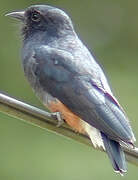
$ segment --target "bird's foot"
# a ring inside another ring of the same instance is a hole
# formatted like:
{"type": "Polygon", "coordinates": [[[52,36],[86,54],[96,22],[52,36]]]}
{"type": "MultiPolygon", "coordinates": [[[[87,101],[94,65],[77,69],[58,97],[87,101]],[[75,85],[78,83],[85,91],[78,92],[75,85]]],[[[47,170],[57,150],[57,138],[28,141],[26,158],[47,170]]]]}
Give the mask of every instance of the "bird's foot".
{"type": "Polygon", "coordinates": [[[60,127],[64,122],[63,117],[62,119],[62,114],[59,112],[53,112],[55,113],[51,113],[52,117],[58,121],[57,126],[58,127],[60,127]]]}

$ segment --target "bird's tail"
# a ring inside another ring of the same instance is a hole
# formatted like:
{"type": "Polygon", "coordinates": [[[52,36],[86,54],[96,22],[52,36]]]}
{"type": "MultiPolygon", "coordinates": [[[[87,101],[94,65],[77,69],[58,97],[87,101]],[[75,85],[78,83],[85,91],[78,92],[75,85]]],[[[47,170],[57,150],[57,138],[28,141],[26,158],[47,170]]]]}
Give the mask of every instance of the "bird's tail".
{"type": "Polygon", "coordinates": [[[119,143],[115,141],[110,139],[103,133],[101,133],[103,140],[105,148],[109,158],[111,161],[113,167],[116,173],[117,172],[121,174],[122,176],[124,172],[125,173],[127,170],[126,162],[124,153],[119,143]]]}

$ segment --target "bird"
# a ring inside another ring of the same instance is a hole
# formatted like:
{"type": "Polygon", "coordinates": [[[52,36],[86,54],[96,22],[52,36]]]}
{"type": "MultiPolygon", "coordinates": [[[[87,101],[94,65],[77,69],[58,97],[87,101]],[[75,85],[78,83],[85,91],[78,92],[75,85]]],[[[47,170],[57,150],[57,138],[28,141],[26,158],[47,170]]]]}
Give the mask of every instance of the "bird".
{"type": "Polygon", "coordinates": [[[21,34],[23,42],[21,56],[24,73],[29,83],[36,94],[41,101],[57,118],[59,122],[59,125],[64,121],[75,131],[88,136],[90,139],[94,147],[105,150],[111,162],[114,171],[123,175],[127,171],[127,167],[124,153],[121,145],[124,144],[132,148],[136,148],[134,144],[136,140],[127,116],[123,109],[113,94],[102,69],[88,49],[80,39],[75,30],[71,19],[64,10],[48,5],[32,5],[24,10],[11,12],[6,15],[19,20],[22,22],[21,34]]]}

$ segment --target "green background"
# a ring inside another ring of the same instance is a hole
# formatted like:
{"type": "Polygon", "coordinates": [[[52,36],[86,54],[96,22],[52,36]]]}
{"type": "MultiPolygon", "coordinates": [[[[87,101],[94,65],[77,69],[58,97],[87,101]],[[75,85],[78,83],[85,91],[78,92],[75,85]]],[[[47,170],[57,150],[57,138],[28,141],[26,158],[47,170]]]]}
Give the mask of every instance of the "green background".
{"type": "MultiPolygon", "coordinates": [[[[114,92],[119,101],[123,106],[129,117],[136,136],[138,140],[138,136],[138,56],[138,1],[136,0],[131,1],[127,0],[87,0],[83,1],[79,0],[55,0],[51,1],[11,0],[1,0],[0,11],[0,90],[1,90],[26,102],[42,108],[44,108],[35,96],[24,77],[20,63],[20,56],[21,38],[19,38],[18,23],[8,17],[4,17],[4,14],[13,10],[22,9],[33,4],[47,4],[59,7],[65,10],[72,18],[76,30],[83,41],[93,52],[95,56],[103,67],[114,92]]],[[[114,173],[110,163],[105,153],[102,153],[91,148],[73,141],[25,123],[19,120],[0,114],[0,180],[46,180],[77,180],[108,179],[122,179],[122,177],[114,173]]],[[[135,180],[138,179],[138,167],[128,164],[128,172],[124,179],[127,180],[131,179],[135,180]]]]}

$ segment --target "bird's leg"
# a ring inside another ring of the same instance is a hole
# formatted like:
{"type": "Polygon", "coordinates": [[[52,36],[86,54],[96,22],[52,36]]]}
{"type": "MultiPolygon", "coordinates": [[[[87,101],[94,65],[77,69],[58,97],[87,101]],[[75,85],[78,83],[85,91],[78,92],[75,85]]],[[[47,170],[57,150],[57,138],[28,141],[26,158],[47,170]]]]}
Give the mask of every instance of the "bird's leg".
{"type": "Polygon", "coordinates": [[[64,122],[62,115],[60,112],[55,112],[51,113],[51,114],[54,119],[57,119],[58,123],[57,122],[57,127],[60,127],[64,122]]]}

